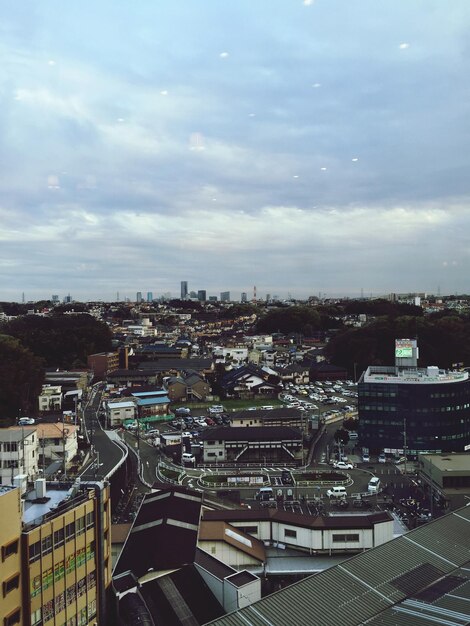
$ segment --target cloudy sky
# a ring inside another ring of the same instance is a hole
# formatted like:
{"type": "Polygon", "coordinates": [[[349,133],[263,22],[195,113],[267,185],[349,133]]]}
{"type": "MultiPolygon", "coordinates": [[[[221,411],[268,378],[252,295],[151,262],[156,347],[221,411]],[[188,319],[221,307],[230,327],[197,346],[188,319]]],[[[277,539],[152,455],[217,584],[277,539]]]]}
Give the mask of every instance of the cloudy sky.
{"type": "Polygon", "coordinates": [[[128,0],[23,0],[0,3],[0,300],[32,300],[70,293],[76,300],[134,298],[137,291],[179,295],[180,280],[188,280],[190,290],[206,289],[209,295],[228,289],[236,300],[242,291],[296,296],[421,291],[470,293],[470,1],[462,0],[128,0]]]}

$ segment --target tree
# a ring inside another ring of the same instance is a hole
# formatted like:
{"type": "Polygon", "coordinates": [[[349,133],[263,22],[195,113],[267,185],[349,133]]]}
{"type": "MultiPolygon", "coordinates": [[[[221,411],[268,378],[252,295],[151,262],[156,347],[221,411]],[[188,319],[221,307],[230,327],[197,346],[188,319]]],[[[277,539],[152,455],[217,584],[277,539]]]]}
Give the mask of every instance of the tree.
{"type": "Polygon", "coordinates": [[[0,420],[0,425],[6,426],[20,415],[33,415],[37,413],[37,398],[41,390],[44,379],[44,373],[43,360],[37,357],[29,350],[23,347],[18,339],[5,335],[0,335],[0,405],[1,409],[0,420]]]}
{"type": "Polygon", "coordinates": [[[55,315],[51,317],[27,316],[15,319],[4,325],[3,332],[19,339],[23,346],[39,357],[43,358],[47,366],[58,367],[87,366],[87,355],[110,350],[112,346],[112,334],[108,326],[87,314],[68,315],[55,315]]]}

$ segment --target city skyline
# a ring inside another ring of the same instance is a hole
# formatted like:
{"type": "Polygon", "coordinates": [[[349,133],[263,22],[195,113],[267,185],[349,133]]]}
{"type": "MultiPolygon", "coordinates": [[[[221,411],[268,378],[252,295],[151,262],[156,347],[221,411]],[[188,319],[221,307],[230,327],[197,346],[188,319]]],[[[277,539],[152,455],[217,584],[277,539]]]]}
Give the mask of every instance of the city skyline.
{"type": "Polygon", "coordinates": [[[466,137],[470,126],[468,29],[470,25],[470,5],[464,0],[448,3],[432,0],[343,3],[338,0],[280,0],[228,3],[199,2],[119,3],[86,1],[73,9],[54,0],[18,3],[0,8],[4,78],[0,113],[2,173],[0,180],[0,300],[20,301],[24,291],[29,302],[71,292],[76,300],[113,299],[118,292],[134,298],[137,290],[177,294],[181,278],[210,295],[229,289],[235,301],[255,284],[265,293],[302,299],[319,294],[355,297],[393,292],[466,293],[470,246],[468,154],[466,137]]]}

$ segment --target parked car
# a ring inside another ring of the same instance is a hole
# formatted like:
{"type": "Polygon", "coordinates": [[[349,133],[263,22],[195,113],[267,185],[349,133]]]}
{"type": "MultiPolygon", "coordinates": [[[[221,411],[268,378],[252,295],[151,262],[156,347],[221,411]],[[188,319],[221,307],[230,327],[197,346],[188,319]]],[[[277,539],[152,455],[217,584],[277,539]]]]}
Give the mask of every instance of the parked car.
{"type": "Polygon", "coordinates": [[[179,416],[186,416],[190,415],[191,411],[189,408],[185,407],[181,407],[176,409],[175,410],[175,414],[179,416]]]}
{"type": "Polygon", "coordinates": [[[33,418],[27,417],[23,417],[18,420],[18,425],[22,426],[27,425],[34,425],[35,423],[35,419],[33,418]]]}
{"type": "Polygon", "coordinates": [[[385,453],[380,453],[378,457],[378,462],[381,463],[386,463],[386,458],[385,453]]]}

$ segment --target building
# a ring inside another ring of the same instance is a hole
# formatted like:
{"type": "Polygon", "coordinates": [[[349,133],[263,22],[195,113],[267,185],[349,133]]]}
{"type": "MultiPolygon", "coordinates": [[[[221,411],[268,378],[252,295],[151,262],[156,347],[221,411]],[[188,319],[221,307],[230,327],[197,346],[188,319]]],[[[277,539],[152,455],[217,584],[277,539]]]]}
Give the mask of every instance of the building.
{"type": "Polygon", "coordinates": [[[142,291],[141,293],[140,291],[136,293],[136,303],[140,304],[143,300],[142,295],[142,291]]]}
{"type": "Polygon", "coordinates": [[[463,452],[470,443],[470,382],[468,372],[455,372],[443,370],[436,367],[414,368],[371,366],[362,375],[358,384],[358,400],[359,436],[362,444],[374,451],[384,450],[386,453],[402,455],[405,448],[408,454],[414,456],[426,452],[463,452]]]}
{"type": "Polygon", "coordinates": [[[198,300],[202,302],[206,302],[207,298],[206,290],[198,290],[197,295],[198,300]]]}
{"type": "Polygon", "coordinates": [[[38,436],[35,426],[27,426],[23,427],[13,427],[0,429],[0,485],[13,485],[17,476],[22,485],[22,489],[25,488],[26,482],[30,481],[37,477],[38,471],[38,436]]]}
{"type": "Polygon", "coordinates": [[[181,300],[186,300],[188,296],[188,282],[186,281],[181,281],[181,300]]]}
{"type": "Polygon", "coordinates": [[[193,400],[198,401],[205,401],[207,396],[211,393],[211,389],[209,383],[201,376],[197,373],[192,371],[186,373],[181,376],[175,376],[167,377],[164,383],[167,390],[169,399],[173,402],[189,401],[193,400]]]}
{"type": "Polygon", "coordinates": [[[20,492],[18,488],[1,488],[0,493],[0,513],[2,520],[0,527],[0,541],[2,553],[0,564],[0,578],[3,583],[3,596],[0,608],[1,623],[5,625],[21,624],[27,626],[36,626],[40,624],[89,626],[105,623],[106,609],[106,592],[111,582],[110,517],[109,487],[102,483],[71,484],[47,483],[44,479],[38,479],[33,490],[23,500],[24,510],[20,505],[20,492]]]}
{"type": "Polygon", "coordinates": [[[445,516],[332,567],[289,586],[235,612],[210,622],[210,626],[244,626],[248,624],[278,626],[309,624],[317,626],[385,626],[433,626],[437,625],[456,626],[470,623],[470,572],[468,566],[470,547],[470,534],[467,529],[470,522],[470,507],[465,507],[445,516]]]}
{"type": "Polygon", "coordinates": [[[60,385],[53,385],[47,384],[42,386],[42,391],[38,398],[38,407],[40,412],[60,411],[62,407],[62,389],[60,385]]]}
{"type": "Polygon", "coordinates": [[[120,361],[119,350],[114,352],[105,352],[92,354],[87,357],[87,362],[88,366],[93,372],[94,378],[98,380],[102,380],[106,378],[109,373],[118,370],[120,366],[120,361]]]}
{"type": "Polygon", "coordinates": [[[151,303],[153,300],[153,292],[149,291],[147,293],[147,303],[151,303]]]}
{"type": "Polygon", "coordinates": [[[170,400],[168,397],[166,390],[155,390],[157,391],[143,392],[133,392],[132,395],[137,405],[138,415],[139,419],[156,416],[168,415],[170,400]]]}
{"type": "Polygon", "coordinates": [[[219,381],[220,386],[226,397],[251,398],[262,396],[267,397],[276,397],[282,388],[279,385],[279,378],[263,369],[252,364],[249,364],[241,366],[226,373],[219,381]]]}
{"type": "Polygon", "coordinates": [[[220,292],[220,301],[223,302],[229,302],[230,300],[230,291],[220,292]]]}
{"type": "Polygon", "coordinates": [[[2,521],[0,525],[0,548],[1,552],[0,569],[1,600],[0,605],[0,624],[4,625],[11,624],[23,624],[22,603],[22,595],[23,579],[21,575],[22,571],[21,546],[21,493],[17,487],[0,486],[0,513],[2,521]]]}
{"type": "Polygon", "coordinates": [[[66,423],[42,423],[36,426],[38,439],[39,463],[44,470],[50,464],[55,461],[60,461],[62,465],[62,471],[66,472],[67,468],[71,466],[78,453],[78,427],[74,425],[66,423]]]}
{"type": "Polygon", "coordinates": [[[219,426],[204,431],[199,435],[203,445],[203,463],[257,463],[261,464],[272,463],[296,464],[301,462],[303,456],[302,433],[297,429],[283,426],[279,427],[229,427],[219,426]]]}
{"type": "Polygon", "coordinates": [[[137,415],[137,407],[134,399],[129,400],[107,401],[106,406],[107,426],[111,428],[121,427],[125,420],[129,419],[134,420],[137,415]]]}
{"type": "Polygon", "coordinates": [[[236,412],[231,415],[231,421],[232,427],[270,427],[285,426],[300,429],[307,433],[309,428],[310,421],[303,411],[293,408],[283,408],[248,410],[243,410],[236,412]]]}
{"type": "MultiPolygon", "coordinates": [[[[215,533],[209,538],[209,533],[204,529],[205,524],[224,523],[234,531],[246,533],[253,541],[253,546],[258,545],[257,554],[249,554],[260,561],[266,560],[259,545],[267,546],[280,544],[313,555],[353,554],[379,546],[393,539],[393,517],[387,512],[371,512],[359,515],[345,514],[338,516],[310,516],[287,511],[264,507],[260,509],[242,509],[205,511],[201,525],[199,546],[214,555],[227,564],[238,569],[237,561],[226,560],[230,557],[229,551],[221,552],[221,537],[216,538],[215,533]],[[217,540],[219,544],[217,551],[210,548],[217,540]]],[[[252,560],[243,564],[248,569],[258,570],[252,560]]]]}
{"type": "Polygon", "coordinates": [[[247,301],[247,294],[246,292],[242,292],[241,295],[241,301],[242,303],[246,303],[247,301]]]}
{"type": "Polygon", "coordinates": [[[467,452],[459,454],[455,453],[449,454],[423,454],[419,455],[418,472],[419,478],[428,495],[428,507],[432,514],[435,507],[444,508],[448,510],[454,510],[467,504],[470,500],[470,456],[467,452]]]}

